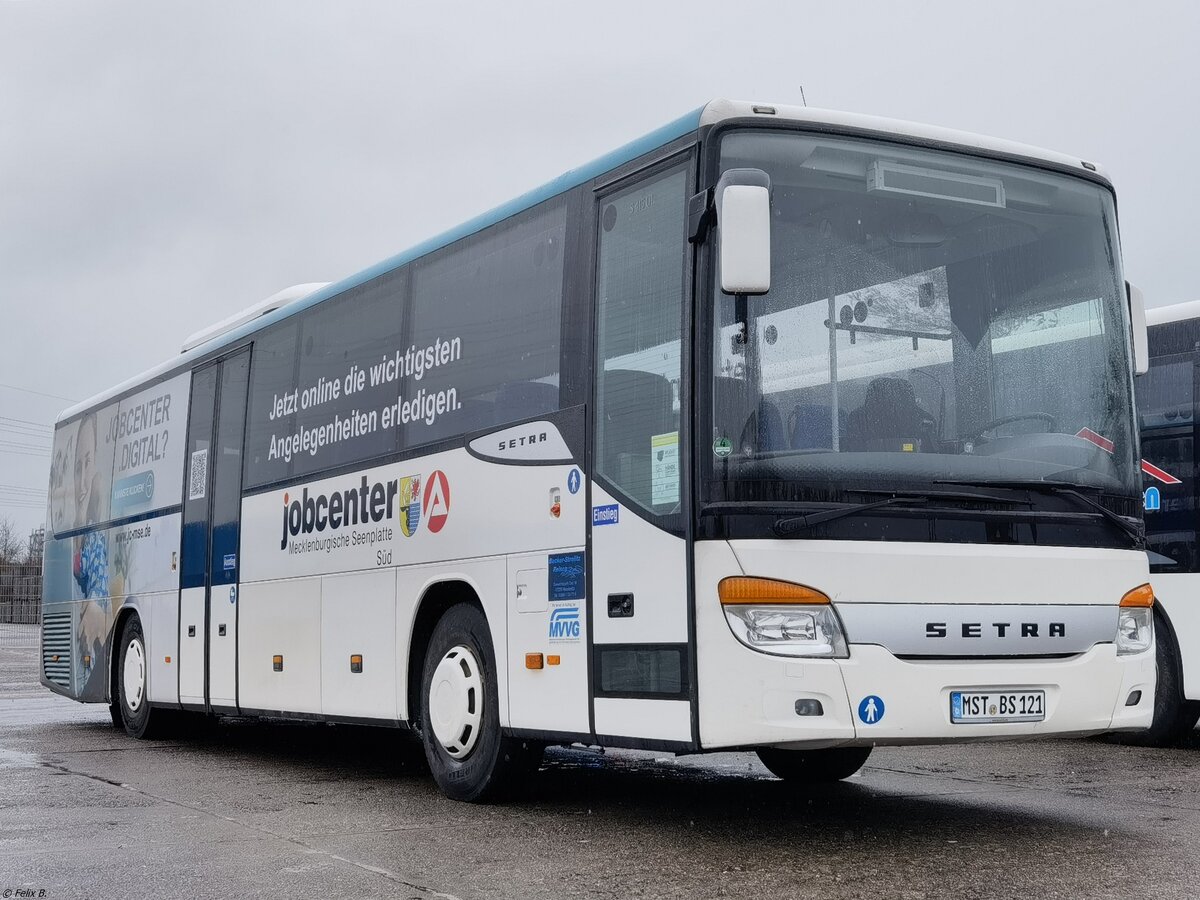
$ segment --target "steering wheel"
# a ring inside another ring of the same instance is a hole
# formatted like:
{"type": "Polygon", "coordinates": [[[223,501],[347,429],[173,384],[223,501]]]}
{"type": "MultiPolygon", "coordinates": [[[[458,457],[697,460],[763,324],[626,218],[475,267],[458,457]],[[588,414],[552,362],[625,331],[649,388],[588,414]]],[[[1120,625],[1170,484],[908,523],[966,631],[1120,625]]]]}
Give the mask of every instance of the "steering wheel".
{"type": "Polygon", "coordinates": [[[1057,420],[1053,415],[1042,412],[1025,413],[1000,417],[989,422],[969,436],[969,440],[981,440],[984,434],[997,428],[1020,421],[1033,420],[1043,421],[1046,425],[1045,432],[1050,433],[1058,431],[1057,420]]]}

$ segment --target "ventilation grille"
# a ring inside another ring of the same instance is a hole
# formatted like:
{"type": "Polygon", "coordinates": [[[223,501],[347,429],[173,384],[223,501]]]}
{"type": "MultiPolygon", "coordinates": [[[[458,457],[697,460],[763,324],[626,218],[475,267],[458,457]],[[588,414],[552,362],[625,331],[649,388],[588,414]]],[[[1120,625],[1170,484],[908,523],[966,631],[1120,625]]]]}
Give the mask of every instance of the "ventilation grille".
{"type": "Polygon", "coordinates": [[[43,671],[46,679],[69,690],[71,679],[71,613],[46,614],[43,621],[42,648],[43,660],[43,671]]]}

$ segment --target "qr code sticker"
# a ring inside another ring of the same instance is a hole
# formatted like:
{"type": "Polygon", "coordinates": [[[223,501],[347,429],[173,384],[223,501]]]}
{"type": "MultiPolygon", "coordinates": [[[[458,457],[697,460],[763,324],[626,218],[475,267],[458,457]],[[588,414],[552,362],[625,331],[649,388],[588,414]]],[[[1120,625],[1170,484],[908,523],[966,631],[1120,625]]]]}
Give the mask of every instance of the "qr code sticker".
{"type": "Polygon", "coordinates": [[[188,500],[204,499],[206,493],[208,448],[192,452],[189,474],[188,500]]]}

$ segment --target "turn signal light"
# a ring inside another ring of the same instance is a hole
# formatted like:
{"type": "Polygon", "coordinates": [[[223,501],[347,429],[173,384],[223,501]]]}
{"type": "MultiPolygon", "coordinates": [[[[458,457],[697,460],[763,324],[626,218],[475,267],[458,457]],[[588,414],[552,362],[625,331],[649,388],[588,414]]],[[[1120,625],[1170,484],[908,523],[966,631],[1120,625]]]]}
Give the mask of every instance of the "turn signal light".
{"type": "Polygon", "coordinates": [[[359,654],[354,654],[350,656],[350,672],[357,674],[361,674],[363,670],[363,657],[359,654]]]}
{"type": "Polygon", "coordinates": [[[752,577],[737,576],[724,578],[719,582],[718,591],[721,603],[726,605],[739,604],[830,604],[830,598],[822,592],[810,587],[780,580],[752,577]]]}
{"type": "Polygon", "coordinates": [[[1150,584],[1144,584],[1127,592],[1122,598],[1119,605],[1122,607],[1127,607],[1148,608],[1153,606],[1155,601],[1153,590],[1150,584]]]}
{"type": "Polygon", "coordinates": [[[274,655],[272,659],[273,669],[275,672],[279,672],[283,671],[283,655],[274,655]]]}
{"type": "Polygon", "coordinates": [[[561,657],[558,655],[548,655],[546,658],[547,665],[554,666],[558,666],[561,662],[561,657]]]}
{"type": "Polygon", "coordinates": [[[525,665],[527,669],[534,670],[541,670],[543,667],[543,654],[539,652],[537,653],[526,653],[525,658],[525,665]]]}

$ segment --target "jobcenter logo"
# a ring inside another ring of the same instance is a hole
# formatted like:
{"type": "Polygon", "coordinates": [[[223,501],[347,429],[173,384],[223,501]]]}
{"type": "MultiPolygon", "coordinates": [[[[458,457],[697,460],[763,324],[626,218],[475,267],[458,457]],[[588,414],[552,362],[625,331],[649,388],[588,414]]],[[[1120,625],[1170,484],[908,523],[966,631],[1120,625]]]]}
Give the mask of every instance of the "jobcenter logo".
{"type": "Polygon", "coordinates": [[[312,495],[305,486],[300,497],[293,499],[285,492],[283,499],[283,524],[280,550],[287,548],[289,538],[359,525],[375,525],[394,517],[396,501],[399,490],[399,479],[373,483],[364,475],[359,486],[331,492],[312,495]]]}

